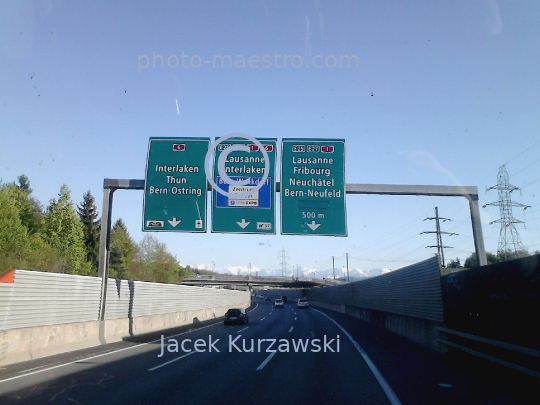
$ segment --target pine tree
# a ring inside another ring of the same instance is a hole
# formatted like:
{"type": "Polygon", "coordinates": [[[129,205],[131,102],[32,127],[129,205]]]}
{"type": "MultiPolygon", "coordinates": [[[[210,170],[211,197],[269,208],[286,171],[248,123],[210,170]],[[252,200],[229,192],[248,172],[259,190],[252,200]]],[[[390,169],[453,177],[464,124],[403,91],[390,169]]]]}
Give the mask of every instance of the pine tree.
{"type": "Polygon", "coordinates": [[[133,262],[137,250],[137,246],[135,242],[131,237],[123,220],[120,218],[114,224],[111,231],[110,253],[109,264],[111,277],[120,278],[132,278],[133,262]]]}
{"type": "Polygon", "coordinates": [[[77,212],[83,226],[84,242],[86,250],[86,260],[90,263],[97,274],[97,270],[99,259],[99,240],[100,224],[98,218],[98,213],[94,198],[89,190],[83,196],[83,200],[80,206],[77,204],[77,212]]]}
{"type": "Polygon", "coordinates": [[[23,174],[18,177],[19,185],[19,187],[29,194],[31,194],[33,190],[32,189],[30,186],[30,182],[27,176],[23,174]]]}

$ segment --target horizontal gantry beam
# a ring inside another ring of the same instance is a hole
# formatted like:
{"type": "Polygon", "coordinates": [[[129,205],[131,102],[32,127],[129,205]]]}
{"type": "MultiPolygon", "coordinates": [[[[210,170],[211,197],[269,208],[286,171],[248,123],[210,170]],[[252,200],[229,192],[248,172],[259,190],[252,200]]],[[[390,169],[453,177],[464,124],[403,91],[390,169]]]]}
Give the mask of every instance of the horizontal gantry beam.
{"type": "MultiPolygon", "coordinates": [[[[367,194],[390,195],[413,195],[436,196],[478,196],[478,190],[476,186],[451,186],[429,185],[408,185],[386,184],[367,184],[347,183],[345,188],[347,194],[367,194]]],[[[108,189],[144,189],[145,179],[105,179],[103,188],[108,189]]],[[[280,182],[276,182],[276,191],[280,192],[280,182]]],[[[208,190],[211,191],[211,186],[208,184],[208,190]]]]}

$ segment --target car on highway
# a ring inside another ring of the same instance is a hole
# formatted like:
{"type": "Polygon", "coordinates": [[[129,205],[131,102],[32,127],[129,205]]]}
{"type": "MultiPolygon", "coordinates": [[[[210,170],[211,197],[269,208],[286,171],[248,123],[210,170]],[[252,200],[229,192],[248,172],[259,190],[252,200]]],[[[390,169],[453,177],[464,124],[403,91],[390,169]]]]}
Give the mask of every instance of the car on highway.
{"type": "Polygon", "coordinates": [[[288,302],[287,297],[287,296],[282,295],[281,298],[285,304],[286,303],[288,302]]]}
{"type": "Polygon", "coordinates": [[[225,314],[224,319],[224,323],[225,325],[232,324],[247,324],[249,321],[249,316],[247,312],[244,308],[230,308],[225,314]]]}
{"type": "Polygon", "coordinates": [[[282,299],[275,299],[273,305],[274,308],[284,308],[284,303],[282,299]]]}
{"type": "Polygon", "coordinates": [[[297,308],[300,309],[307,309],[309,308],[309,304],[306,298],[299,298],[297,302],[297,308]]]}

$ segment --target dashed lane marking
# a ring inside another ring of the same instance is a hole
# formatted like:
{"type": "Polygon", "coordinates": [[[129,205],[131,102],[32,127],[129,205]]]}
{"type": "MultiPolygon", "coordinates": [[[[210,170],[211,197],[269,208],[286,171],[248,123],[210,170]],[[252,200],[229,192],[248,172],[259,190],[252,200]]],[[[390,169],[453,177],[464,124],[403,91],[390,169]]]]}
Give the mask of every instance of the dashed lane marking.
{"type": "Polygon", "coordinates": [[[272,352],[265,360],[256,370],[258,371],[262,370],[275,354],[277,352],[272,352]]]}
{"type": "Polygon", "coordinates": [[[169,364],[179,360],[193,354],[198,353],[195,351],[191,351],[191,352],[169,361],[162,364],[149,369],[147,370],[149,371],[153,371],[162,367],[169,364]]]}

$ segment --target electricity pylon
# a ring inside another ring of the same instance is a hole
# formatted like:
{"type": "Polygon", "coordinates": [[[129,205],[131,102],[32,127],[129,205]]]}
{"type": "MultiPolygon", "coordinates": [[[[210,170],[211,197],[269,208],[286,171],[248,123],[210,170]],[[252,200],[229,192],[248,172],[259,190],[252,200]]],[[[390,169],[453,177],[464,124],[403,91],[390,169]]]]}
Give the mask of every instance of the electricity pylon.
{"type": "Polygon", "coordinates": [[[514,186],[509,183],[509,176],[504,165],[499,167],[496,186],[489,187],[486,191],[493,189],[498,190],[499,202],[490,203],[483,206],[484,209],[487,205],[495,206],[499,206],[501,218],[495,221],[490,222],[490,225],[494,223],[500,223],[501,225],[497,255],[503,254],[507,254],[516,258],[519,251],[524,249],[517,231],[514,224],[523,222],[513,217],[512,207],[521,207],[525,209],[531,207],[526,205],[512,201],[510,195],[513,191],[520,190],[518,187],[514,186]]]}
{"type": "Polygon", "coordinates": [[[423,220],[436,220],[436,231],[425,231],[420,234],[429,233],[436,233],[437,237],[437,245],[426,246],[426,248],[437,248],[439,257],[441,258],[441,262],[443,267],[445,266],[444,252],[444,248],[453,248],[449,246],[444,246],[442,240],[442,234],[453,235],[457,235],[456,233],[452,233],[443,231],[441,231],[440,226],[440,220],[444,221],[451,221],[451,219],[439,217],[438,212],[438,207],[435,207],[435,217],[428,217],[423,220]]]}

